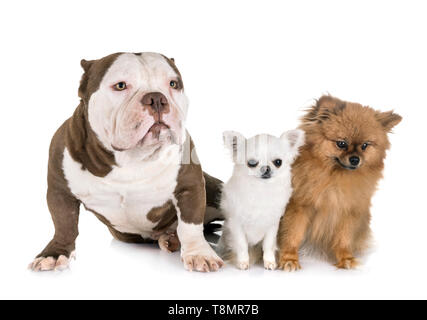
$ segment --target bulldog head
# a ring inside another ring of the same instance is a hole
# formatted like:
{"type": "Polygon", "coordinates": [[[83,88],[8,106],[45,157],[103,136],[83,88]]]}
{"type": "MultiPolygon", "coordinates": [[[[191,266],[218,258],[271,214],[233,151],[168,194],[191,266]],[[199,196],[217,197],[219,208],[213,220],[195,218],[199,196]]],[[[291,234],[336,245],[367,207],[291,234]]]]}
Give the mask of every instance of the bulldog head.
{"type": "Polygon", "coordinates": [[[173,61],[158,53],[117,53],[98,60],[87,61],[82,59],[81,64],[85,72],[82,78],[78,93],[87,108],[87,115],[90,126],[106,149],[115,152],[132,151],[137,150],[148,154],[166,144],[181,144],[185,138],[184,123],[188,106],[188,101],[184,93],[183,83],[180,74],[173,61]]]}

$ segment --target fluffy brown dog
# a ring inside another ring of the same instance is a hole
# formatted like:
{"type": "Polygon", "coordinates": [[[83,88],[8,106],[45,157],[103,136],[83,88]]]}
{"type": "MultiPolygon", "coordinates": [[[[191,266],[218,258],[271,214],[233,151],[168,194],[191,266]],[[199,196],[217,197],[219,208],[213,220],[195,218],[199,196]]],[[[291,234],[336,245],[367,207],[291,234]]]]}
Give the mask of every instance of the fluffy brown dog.
{"type": "Polygon", "coordinates": [[[382,177],[383,163],[390,144],[387,135],[401,120],[401,116],[392,112],[380,112],[356,103],[345,102],[330,96],[322,96],[302,119],[301,129],[306,132],[306,145],[300,149],[300,155],[293,166],[293,185],[294,191],[282,220],[279,232],[280,255],[279,266],[288,272],[300,269],[298,254],[300,248],[305,247],[319,251],[333,261],[338,268],[352,269],[356,266],[358,261],[353,257],[367,247],[370,236],[370,212],[371,198],[375,191],[378,180],[382,177]]]}

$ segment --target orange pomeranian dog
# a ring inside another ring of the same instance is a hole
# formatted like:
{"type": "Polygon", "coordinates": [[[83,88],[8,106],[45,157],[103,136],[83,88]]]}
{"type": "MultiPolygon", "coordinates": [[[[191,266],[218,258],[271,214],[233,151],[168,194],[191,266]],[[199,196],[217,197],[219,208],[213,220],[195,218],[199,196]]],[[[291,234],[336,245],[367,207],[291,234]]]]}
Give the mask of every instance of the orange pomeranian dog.
{"type": "Polygon", "coordinates": [[[303,118],[300,128],[305,131],[306,143],[300,150],[300,155],[294,164],[292,170],[293,178],[292,182],[294,190],[281,223],[279,233],[279,267],[287,271],[294,271],[300,268],[298,252],[302,248],[313,249],[327,257],[339,268],[351,269],[358,265],[355,256],[368,246],[370,235],[370,212],[371,198],[376,189],[377,182],[382,176],[386,151],[390,146],[387,135],[401,120],[401,116],[392,112],[380,112],[356,103],[345,102],[330,96],[322,96],[303,118]]]}

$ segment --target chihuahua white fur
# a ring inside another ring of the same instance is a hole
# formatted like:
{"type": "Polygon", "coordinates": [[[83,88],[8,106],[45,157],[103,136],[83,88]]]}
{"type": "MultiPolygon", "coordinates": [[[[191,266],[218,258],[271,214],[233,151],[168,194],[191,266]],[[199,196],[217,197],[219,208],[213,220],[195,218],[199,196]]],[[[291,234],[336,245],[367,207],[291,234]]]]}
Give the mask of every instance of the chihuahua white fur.
{"type": "Polygon", "coordinates": [[[285,211],[286,206],[292,193],[291,174],[291,166],[298,155],[299,148],[304,142],[304,134],[302,130],[297,129],[284,132],[280,138],[265,134],[258,135],[248,139],[239,133],[232,131],[228,131],[223,134],[225,146],[232,154],[234,165],[232,177],[224,186],[222,196],[221,205],[225,218],[222,236],[218,245],[218,250],[225,259],[233,263],[240,269],[248,269],[250,265],[258,260],[259,252],[262,248],[264,267],[273,271],[277,266],[276,260],[277,242],[277,236],[280,220],[285,211]]]}

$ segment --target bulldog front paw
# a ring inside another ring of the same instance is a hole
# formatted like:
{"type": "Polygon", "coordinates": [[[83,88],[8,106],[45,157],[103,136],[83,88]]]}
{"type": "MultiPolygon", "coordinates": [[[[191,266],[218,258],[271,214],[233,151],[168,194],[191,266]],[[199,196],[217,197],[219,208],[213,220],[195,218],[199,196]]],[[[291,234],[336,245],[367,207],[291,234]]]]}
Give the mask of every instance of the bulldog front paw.
{"type": "Polygon", "coordinates": [[[335,264],[336,267],[340,269],[348,269],[346,270],[355,269],[358,265],[358,260],[353,257],[348,257],[342,259],[335,264]]]}
{"type": "Polygon", "coordinates": [[[223,260],[217,256],[213,250],[208,250],[205,252],[192,252],[191,254],[187,254],[183,253],[182,256],[182,261],[183,259],[185,269],[189,271],[196,271],[203,272],[218,271],[224,264],[223,260]]]}
{"type": "Polygon", "coordinates": [[[36,258],[33,262],[29,264],[28,268],[33,271],[51,271],[55,270],[56,271],[60,271],[64,270],[68,268],[70,264],[70,261],[73,257],[75,260],[75,256],[74,251],[69,257],[63,256],[65,255],[60,255],[59,257],[55,258],[51,256],[45,257],[40,257],[36,258]]]}

